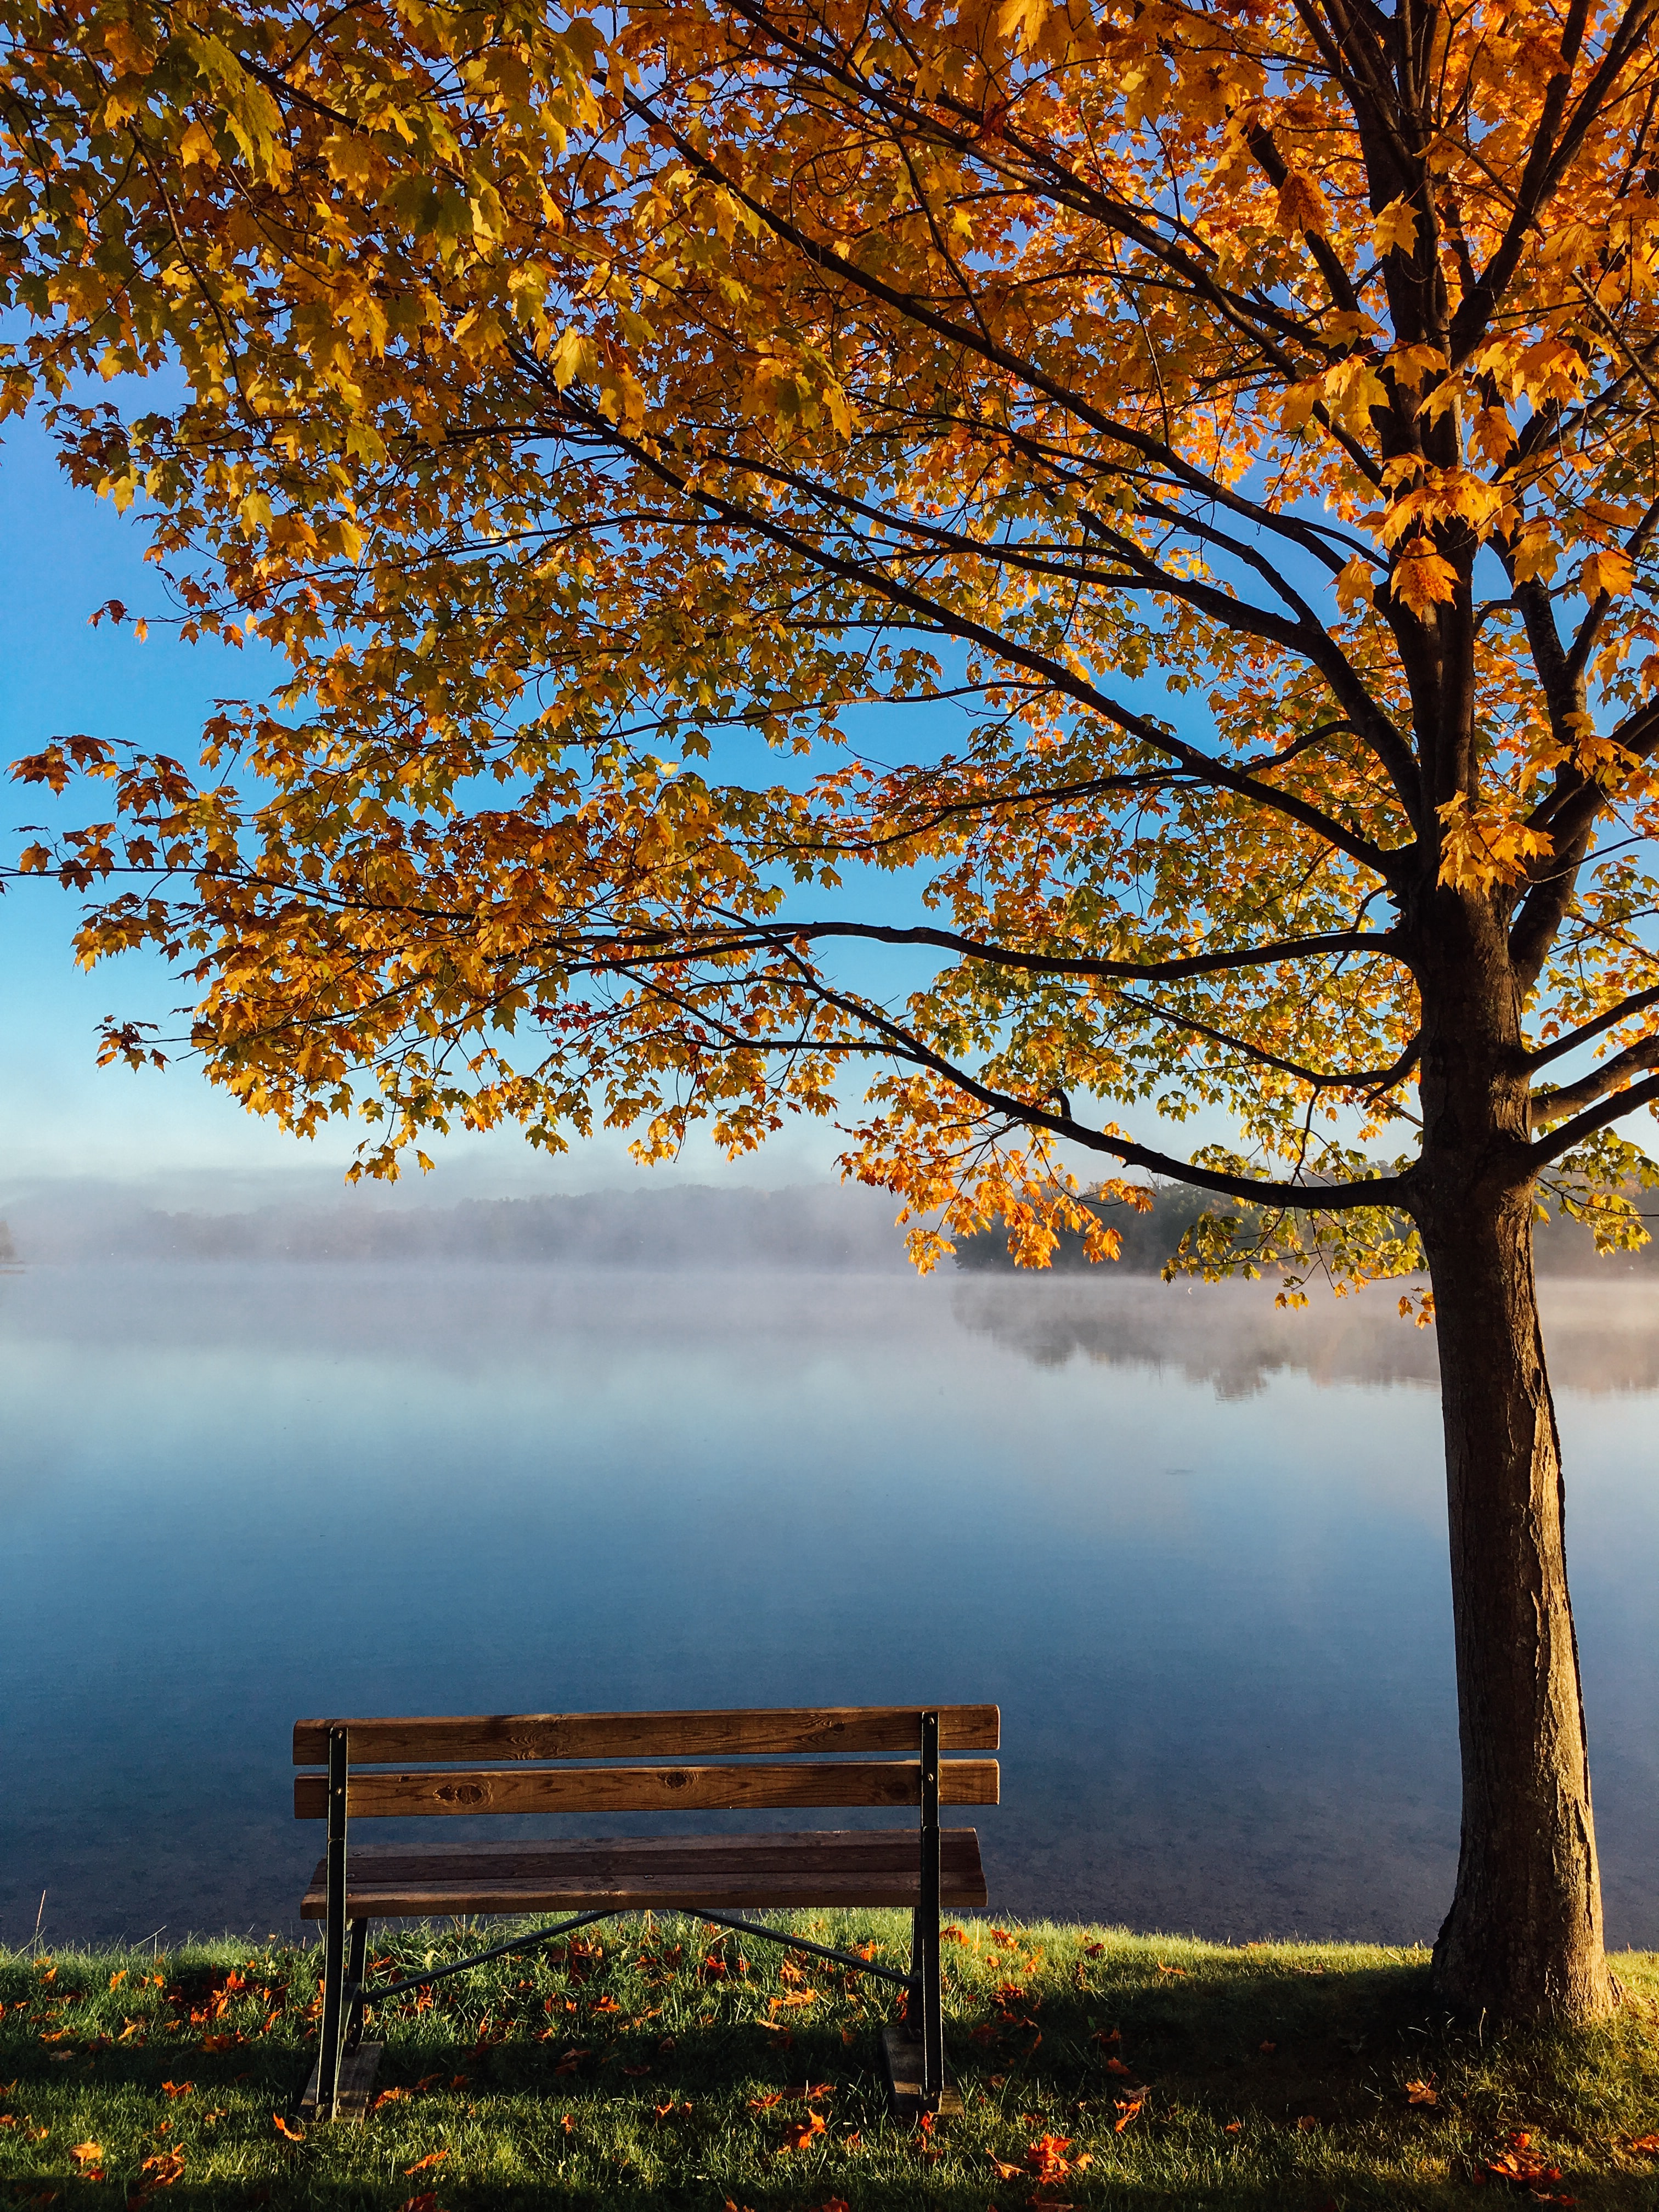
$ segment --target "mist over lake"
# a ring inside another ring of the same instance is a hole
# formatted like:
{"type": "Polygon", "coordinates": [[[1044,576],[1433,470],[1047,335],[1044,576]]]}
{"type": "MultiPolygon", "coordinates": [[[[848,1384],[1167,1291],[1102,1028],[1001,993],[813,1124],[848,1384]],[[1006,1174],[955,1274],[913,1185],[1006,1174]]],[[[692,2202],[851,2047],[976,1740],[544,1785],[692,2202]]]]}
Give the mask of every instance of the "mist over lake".
{"type": "MultiPolygon", "coordinates": [[[[319,1833],[290,1818],[289,1729],[300,1714],[994,1699],[1004,1708],[1003,1805],[978,1814],[994,1906],[1212,1935],[1431,1938],[1454,1879],[1459,1788],[1433,1335],[1398,1322],[1387,1290],[1288,1316],[1258,1286],[1167,1289],[1148,1276],[910,1275],[855,1248],[838,1266],[676,1266],[250,1259],[40,1266],[0,1282],[0,1382],[8,1413],[0,1493],[0,1661],[9,1688],[0,1826],[0,1940],[50,1939],[292,1929],[319,1833]]],[[[1610,1943],[1658,1944],[1659,1436],[1659,1285],[1611,1278],[1547,1285],[1547,1322],[1567,1466],[1569,1556],[1584,1666],[1610,1943]]]]}

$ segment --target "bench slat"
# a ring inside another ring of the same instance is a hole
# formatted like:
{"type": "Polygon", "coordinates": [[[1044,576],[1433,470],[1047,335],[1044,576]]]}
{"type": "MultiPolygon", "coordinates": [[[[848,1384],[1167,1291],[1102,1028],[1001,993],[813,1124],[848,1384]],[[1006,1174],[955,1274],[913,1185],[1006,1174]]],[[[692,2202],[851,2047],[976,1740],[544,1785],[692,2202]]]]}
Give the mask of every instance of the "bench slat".
{"type": "MultiPolygon", "coordinates": [[[[921,1802],[918,1762],[846,1760],[783,1765],[516,1767],[404,1773],[352,1768],[348,1783],[347,1817],[406,1817],[428,1814],[467,1815],[586,1811],[726,1810],[794,1807],[915,1806],[921,1802]]],[[[995,1760],[959,1759],[939,1764],[940,1800],[946,1804],[996,1804],[1000,1770],[995,1760]]],[[[326,1776],[301,1774],[294,1782],[296,1819],[326,1817],[326,1776]]]]}
{"type": "MultiPolygon", "coordinates": [[[[717,1837],[714,1836],[481,1846],[462,1852],[416,1852],[375,1848],[353,1852],[348,1875],[347,1914],[373,1919],[441,1917],[463,1912],[520,1914],[609,1905],[615,1909],[714,1910],[796,1906],[914,1906],[919,1900],[919,1873],[915,1837],[908,1830],[717,1837]]],[[[951,1909],[983,1907],[988,1899],[976,1833],[969,1827],[941,1832],[941,1904],[951,1909]]],[[[303,1918],[322,1919],[325,1913],[325,1863],[320,1861],[301,1907],[303,1918]]]]}
{"type": "MultiPolygon", "coordinates": [[[[919,1706],[580,1714],[539,1714],[384,1718],[307,1718],[295,1724],[294,1765],[325,1765],[330,1726],[349,1727],[352,1765],[394,1764],[427,1760],[655,1759],[915,1751],[919,1742],[919,1706]]],[[[1000,1710],[995,1705],[939,1706],[943,1751],[995,1751],[1000,1746],[1000,1710]]]]}

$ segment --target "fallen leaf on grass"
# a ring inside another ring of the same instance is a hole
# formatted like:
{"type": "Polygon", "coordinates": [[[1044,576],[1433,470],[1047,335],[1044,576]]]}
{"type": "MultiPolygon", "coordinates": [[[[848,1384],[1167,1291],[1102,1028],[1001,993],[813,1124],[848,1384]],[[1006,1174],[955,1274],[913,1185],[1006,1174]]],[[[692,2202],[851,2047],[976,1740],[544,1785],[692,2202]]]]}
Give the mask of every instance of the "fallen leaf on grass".
{"type": "Polygon", "coordinates": [[[281,2113],[273,2113],[273,2124],[276,2130],[285,2138],[295,2142],[303,2142],[307,2137],[304,2128],[296,2128],[281,2113]]]}
{"type": "Polygon", "coordinates": [[[1024,2179],[1024,2171],[1019,2166],[1006,2162],[999,2159],[993,2154],[988,2154],[988,2158],[999,2179],[1009,2181],[1024,2179]]]}
{"type": "Polygon", "coordinates": [[[144,2159],[141,2163],[141,2181],[137,2197],[139,2200],[151,2192],[172,2186],[182,2178],[185,2163],[183,2153],[175,2148],[144,2159]]]}
{"type": "Polygon", "coordinates": [[[1628,2147],[1632,2151],[1651,2155],[1659,2155],[1659,2131],[1631,2139],[1628,2147]]]}
{"type": "Polygon", "coordinates": [[[1295,2124],[1297,2130],[1304,2132],[1312,2132],[1317,2130],[1319,2123],[1315,2115],[1304,2115],[1297,2118],[1295,2124]]]}
{"type": "Polygon", "coordinates": [[[1092,2154],[1085,2153],[1073,2159],[1066,2158],[1072,2139],[1045,2134],[1029,2147],[1027,2164],[1036,2173],[1039,2185],[1063,2179],[1074,2172],[1081,2172],[1092,2163],[1092,2154]]]}
{"type": "Polygon", "coordinates": [[[1112,2045],[1121,2043],[1121,2029],[1115,2027],[1109,2031],[1097,2031],[1091,2036],[1091,2040],[1103,2045],[1112,2045]]]}
{"type": "Polygon", "coordinates": [[[104,2154],[101,2145],[95,2141],[89,2140],[71,2147],[69,2156],[82,2166],[100,2165],[104,2154]]]}
{"type": "Polygon", "coordinates": [[[1438,2094],[1435,2088],[1425,2081],[1414,2079],[1406,2081],[1405,2087],[1408,2103],[1413,2106],[1434,2106],[1438,2105],[1438,2094]]]}
{"type": "Polygon", "coordinates": [[[112,1972],[109,1977],[108,1986],[112,1990],[117,1988],[127,1978],[128,1970],[124,1969],[112,1972]]]}
{"type": "Polygon", "coordinates": [[[1242,2132],[1243,2124],[1236,2120],[1225,2124],[1224,2131],[1230,2133],[1242,2132]]]}
{"type": "Polygon", "coordinates": [[[436,2191],[429,2190],[417,2193],[408,2199],[398,2209],[398,2212],[441,2212],[436,2191]]]}
{"type": "MultiPolygon", "coordinates": [[[[467,2086],[469,2078],[464,2074],[456,2074],[452,2078],[450,2087],[452,2090],[457,2090],[467,2086]]],[[[429,2080],[438,2078],[435,2076],[424,2077],[429,2080]]]]}
{"type": "Polygon", "coordinates": [[[1113,2056],[1106,2061],[1105,2070],[1115,2075],[1127,2076],[1131,2071],[1123,2062],[1113,2056]]]}
{"type": "Polygon", "coordinates": [[[1158,1971],[1163,1974],[1177,1978],[1185,1978],[1188,1970],[1169,1965],[1160,1960],[1158,1964],[1158,1971]]]}
{"type": "Polygon", "coordinates": [[[826,2133],[826,2121],[821,2114],[809,2112],[800,2122],[792,2124],[786,2129],[781,2148],[787,2150],[804,2148],[826,2133]]]}
{"type": "Polygon", "coordinates": [[[1129,2099],[1115,2100],[1120,2116],[1115,2125],[1115,2133],[1121,2134],[1142,2108],[1146,2094],[1144,2089],[1133,2094],[1129,2099]]]}
{"type": "Polygon", "coordinates": [[[1259,2051],[1263,2054],[1272,2054],[1276,2051],[1277,2046],[1275,2040],[1263,2039],[1259,2045],[1259,2051]]]}
{"type": "Polygon", "coordinates": [[[404,2100],[411,2093],[405,2087],[393,2087],[383,2090],[377,2094],[370,2108],[373,2112],[391,2102],[404,2100]]]}
{"type": "Polygon", "coordinates": [[[1091,1942],[1083,1947],[1085,1954],[1091,1957],[1103,1956],[1107,1948],[1103,1942],[1091,1942]]]}
{"type": "MultiPolygon", "coordinates": [[[[1559,2167],[1547,2165],[1530,2148],[1530,2133],[1517,2131],[1508,2137],[1509,2148],[1496,2160],[1486,2162],[1486,2171],[1500,2179],[1530,2188],[1544,2181],[1559,2181],[1561,2178],[1559,2167]]],[[[1541,2201],[1563,2201],[1558,2198],[1545,2198],[1541,2201]]]]}
{"type": "Polygon", "coordinates": [[[405,2178],[431,2167],[441,2162],[447,2157],[449,2152],[445,2148],[429,2154],[416,2161],[403,2172],[405,2178]]]}

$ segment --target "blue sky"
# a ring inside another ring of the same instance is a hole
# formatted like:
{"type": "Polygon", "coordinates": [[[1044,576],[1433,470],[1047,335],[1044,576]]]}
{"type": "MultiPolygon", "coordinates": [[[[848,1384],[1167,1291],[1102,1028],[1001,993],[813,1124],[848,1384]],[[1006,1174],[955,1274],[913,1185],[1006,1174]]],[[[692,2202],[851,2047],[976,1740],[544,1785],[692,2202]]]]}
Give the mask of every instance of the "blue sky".
{"type": "MultiPolygon", "coordinates": [[[[64,1176],[153,1182],[178,1190],[213,1184],[241,1201],[258,1186],[302,1184],[311,1194],[337,1188],[353,1141],[342,1127],[308,1145],[247,1114],[184,1063],[160,1075],[95,1066],[95,1028],[104,1013],[165,1022],[182,995],[160,961],[136,955],[83,975],[70,950],[79,902],[52,884],[13,884],[0,903],[0,1193],[64,1176]]],[[[183,647],[160,629],[141,643],[130,628],[90,627],[90,613],[114,596],[137,611],[166,610],[137,520],[64,484],[42,433],[13,424],[0,453],[0,756],[7,763],[60,734],[82,732],[193,757],[198,728],[216,696],[256,693],[270,664],[220,647],[183,647]]],[[[511,1133],[489,1139],[459,1138],[437,1149],[438,1175],[405,1186],[436,1200],[497,1191],[590,1187],[635,1179],[622,1137],[602,1139],[558,1162],[538,1157],[511,1133]]],[[[734,1172],[772,1186],[828,1175],[836,1144],[824,1132],[801,1129],[734,1172]]],[[[51,795],[8,781],[3,786],[4,848],[15,854],[20,825],[89,813],[86,794],[51,795]]],[[[705,1146],[671,1173],[705,1179],[734,1173],[705,1146]]]]}
{"type": "MultiPolygon", "coordinates": [[[[95,1066],[96,1027],[106,1013],[174,1028],[184,992],[156,958],[136,954],[83,974],[70,947],[80,902],[52,882],[13,883],[0,904],[0,1196],[67,1177],[140,1184],[178,1202],[240,1205],[285,1191],[314,1199],[339,1192],[355,1137],[341,1126],[306,1144],[246,1112],[185,1061],[161,1073],[95,1066]]],[[[162,627],[141,641],[130,626],[90,625],[92,611],[117,597],[135,614],[167,612],[158,578],[144,563],[143,524],[64,483],[43,433],[32,423],[10,426],[0,457],[0,757],[6,764],[59,735],[82,732],[194,757],[199,729],[216,698],[257,695],[274,669],[264,654],[208,645],[182,646],[162,627]]],[[[629,1160],[624,1135],[604,1135],[556,1160],[532,1151],[514,1131],[430,1145],[438,1172],[406,1177],[398,1195],[447,1203],[461,1197],[632,1184],[646,1173],[629,1160]]],[[[741,1180],[770,1187],[830,1176],[842,1141],[828,1125],[793,1124],[754,1158],[729,1164],[702,1139],[673,1167],[647,1171],[658,1179],[741,1180]]],[[[5,781],[0,842],[15,854],[22,824],[96,817],[90,788],[63,798],[5,781]]],[[[1222,1130],[1156,1128],[1144,1134],[1182,1152],[1222,1130]]],[[[911,904],[902,880],[871,885],[889,918],[901,920],[911,904]]],[[[893,956],[874,955],[866,984],[899,982],[893,956]]],[[[1078,1172],[1091,1180],[1107,1163],[1079,1154],[1078,1172]]]]}

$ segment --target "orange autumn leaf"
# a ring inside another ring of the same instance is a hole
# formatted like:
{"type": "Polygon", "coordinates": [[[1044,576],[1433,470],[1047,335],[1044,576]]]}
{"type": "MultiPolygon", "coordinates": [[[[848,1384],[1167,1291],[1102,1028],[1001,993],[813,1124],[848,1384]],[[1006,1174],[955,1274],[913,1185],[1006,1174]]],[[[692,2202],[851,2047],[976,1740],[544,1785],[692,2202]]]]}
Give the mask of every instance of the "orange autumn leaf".
{"type": "Polygon", "coordinates": [[[175,2099],[189,2094],[193,2091],[195,2085],[191,2081],[177,2081],[164,2080],[161,2085],[164,2094],[170,2099],[175,2099]]]}
{"type": "Polygon", "coordinates": [[[294,2125],[283,2113],[273,2113],[273,2124],[277,2133],[291,2142],[301,2142],[306,2139],[306,2131],[303,2128],[294,2125]]]}
{"type": "Polygon", "coordinates": [[[104,2154],[102,2146],[95,2141],[89,2140],[71,2147],[69,2155],[76,2164],[84,2166],[101,2164],[104,2154]]]}
{"type": "Polygon", "coordinates": [[[1659,2155],[1659,2131],[1632,2138],[1627,2145],[1631,2150],[1647,2154],[1659,2155]]]}
{"type": "Polygon", "coordinates": [[[790,2150],[805,2148],[826,2132],[826,2122],[823,2117],[810,2111],[800,2122],[793,2124],[786,2129],[781,2148],[790,2150]]]}
{"type": "Polygon", "coordinates": [[[998,2178],[1006,2180],[1018,2180],[1024,2178],[1024,2170],[1018,2165],[1007,2163],[988,2153],[988,2157],[998,2178]]]}
{"type": "Polygon", "coordinates": [[[1141,2111],[1145,2100],[1145,2091],[1124,2100],[1115,2100],[1119,2117],[1115,2124],[1115,2133],[1122,2134],[1130,2123],[1141,2111]]]}
{"type": "Polygon", "coordinates": [[[1439,2102],[1437,2092],[1430,2083],[1419,2079],[1407,2081],[1405,2087],[1408,2103],[1413,2106],[1435,2106],[1439,2102]]]}
{"type": "Polygon", "coordinates": [[[428,2169],[444,2160],[450,2154],[446,2148],[427,2154],[403,2170],[406,2178],[418,2172],[428,2169]]]}

